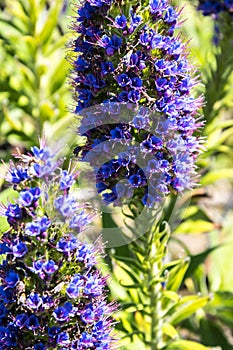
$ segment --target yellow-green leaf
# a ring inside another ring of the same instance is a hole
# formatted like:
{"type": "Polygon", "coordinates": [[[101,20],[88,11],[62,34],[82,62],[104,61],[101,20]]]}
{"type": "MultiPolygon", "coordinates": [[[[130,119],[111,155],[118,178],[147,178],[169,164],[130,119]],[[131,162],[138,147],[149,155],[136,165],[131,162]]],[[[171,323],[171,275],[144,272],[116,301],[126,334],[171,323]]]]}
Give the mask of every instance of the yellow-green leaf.
{"type": "Polygon", "coordinates": [[[208,296],[203,296],[205,297],[201,297],[196,300],[189,302],[188,305],[184,305],[182,308],[178,308],[178,310],[171,316],[170,321],[171,324],[175,325],[187,318],[189,317],[199,309],[204,307],[210,300],[210,297],[208,296]]]}
{"type": "Polygon", "coordinates": [[[170,338],[174,339],[178,337],[178,334],[176,330],[171,324],[165,323],[164,323],[162,327],[163,333],[170,337],[170,338]]]}
{"type": "Polygon", "coordinates": [[[233,179],[233,169],[229,169],[227,168],[225,169],[220,169],[212,171],[206,174],[201,180],[202,185],[208,185],[213,183],[217,181],[218,180],[227,178],[232,179],[233,179]]]}
{"type": "Polygon", "coordinates": [[[180,298],[180,297],[176,292],[167,290],[168,291],[163,291],[162,294],[164,298],[167,298],[175,302],[178,302],[180,298]]]}
{"type": "Polygon", "coordinates": [[[176,340],[178,341],[174,341],[173,343],[166,347],[166,350],[207,350],[211,348],[207,347],[206,347],[203,345],[193,341],[181,340],[176,340]]]}

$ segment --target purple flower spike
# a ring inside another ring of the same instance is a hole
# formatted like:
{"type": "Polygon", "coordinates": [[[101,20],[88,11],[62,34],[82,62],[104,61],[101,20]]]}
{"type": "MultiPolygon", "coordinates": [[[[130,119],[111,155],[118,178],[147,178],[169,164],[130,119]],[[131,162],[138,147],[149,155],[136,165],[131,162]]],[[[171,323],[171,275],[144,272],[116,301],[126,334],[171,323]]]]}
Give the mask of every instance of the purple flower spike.
{"type": "Polygon", "coordinates": [[[97,317],[100,321],[109,320],[108,335],[104,329],[99,333],[93,334],[93,341],[97,348],[106,349],[106,340],[109,345],[107,350],[111,349],[114,342],[112,313],[114,309],[107,301],[105,289],[106,280],[97,269],[97,257],[100,253],[98,249],[90,244],[82,243],[77,237],[77,233],[81,233],[91,221],[93,213],[88,205],[88,212],[85,204],[78,202],[75,190],[74,181],[77,173],[73,174],[59,166],[60,162],[56,160],[56,155],[42,139],[39,147],[33,147],[31,154],[18,154],[19,162],[6,174],[14,190],[19,193],[18,204],[5,205],[0,202],[0,215],[6,217],[11,227],[2,234],[0,240],[0,255],[6,255],[6,260],[2,260],[0,267],[0,349],[26,349],[43,350],[51,348],[68,349],[72,350],[73,346],[80,343],[81,338],[85,339],[85,334],[94,330],[97,317]],[[92,323],[83,323],[82,314],[85,304],[92,304],[94,315],[92,323]],[[105,309],[101,314],[100,309],[105,309]]]}
{"type": "MultiPolygon", "coordinates": [[[[76,112],[82,117],[78,133],[87,138],[85,146],[75,148],[74,152],[80,159],[90,164],[96,172],[96,190],[101,196],[104,204],[120,205],[139,197],[143,205],[158,207],[159,203],[170,193],[181,193],[185,188],[192,189],[196,181],[196,159],[202,148],[202,140],[196,135],[203,123],[199,121],[199,109],[202,103],[202,97],[194,98],[193,87],[198,83],[193,66],[189,63],[186,45],[177,30],[182,20],[180,19],[181,11],[168,0],[145,0],[142,6],[135,6],[134,2],[127,2],[127,6],[119,8],[118,0],[113,0],[110,5],[102,1],[98,5],[97,12],[89,10],[85,18],[79,14],[87,11],[85,3],[79,7],[78,18],[73,23],[73,28],[77,35],[79,48],[75,45],[75,62],[79,62],[77,69],[74,62],[71,79],[74,87],[74,97],[77,102],[76,112]],[[126,159],[131,159],[126,165],[121,160],[121,155],[115,152],[121,144],[128,147],[126,159]],[[177,134],[185,146],[181,150],[178,145],[173,148],[167,147],[177,134]],[[114,160],[105,163],[100,160],[108,158],[112,151],[114,160]],[[118,183],[127,180],[128,192],[118,183]],[[91,94],[90,99],[81,99],[88,89],[91,94]],[[94,29],[96,33],[90,38],[86,33],[94,29]],[[131,152],[129,144],[138,145],[131,152]],[[178,167],[178,153],[182,153],[180,162],[178,167]],[[187,168],[184,164],[185,160],[190,159],[187,168]],[[194,137],[194,141],[187,142],[189,137],[194,137]],[[104,82],[100,85],[96,83],[100,80],[104,82]],[[143,174],[138,171],[143,167],[143,174]],[[130,192],[133,197],[127,198],[130,192]],[[114,114],[114,108],[119,111],[114,114]],[[181,172],[184,179],[181,182],[181,172]],[[82,29],[76,24],[77,20],[82,29]],[[84,45],[88,40],[88,46],[84,45]]],[[[227,0],[224,6],[229,5],[231,0],[227,0]]]]}

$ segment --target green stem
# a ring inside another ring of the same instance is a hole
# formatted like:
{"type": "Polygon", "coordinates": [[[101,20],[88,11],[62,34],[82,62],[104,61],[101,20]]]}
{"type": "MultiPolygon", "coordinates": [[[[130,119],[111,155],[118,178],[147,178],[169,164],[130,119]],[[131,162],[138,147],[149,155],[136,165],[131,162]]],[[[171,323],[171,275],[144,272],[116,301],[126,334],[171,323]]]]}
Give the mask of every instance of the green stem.
{"type": "Polygon", "coordinates": [[[161,349],[162,345],[162,340],[163,334],[162,327],[163,323],[162,314],[162,310],[161,293],[162,287],[161,282],[151,283],[156,276],[160,276],[160,273],[162,265],[162,259],[155,259],[155,257],[159,255],[158,252],[159,237],[156,237],[158,232],[152,232],[152,239],[149,259],[150,265],[149,267],[150,269],[148,276],[148,280],[149,286],[148,291],[150,296],[151,312],[151,320],[150,343],[151,343],[150,348],[152,350],[156,350],[161,349]]]}
{"type": "MultiPolygon", "coordinates": [[[[163,331],[162,333],[162,323],[163,323],[161,315],[161,307],[162,309],[161,300],[161,285],[162,284],[158,283],[156,285],[152,287],[150,291],[151,311],[151,350],[157,350],[161,348],[163,331]]],[[[152,277],[156,272],[156,275],[159,271],[157,264],[153,264],[152,267],[152,277]]]]}

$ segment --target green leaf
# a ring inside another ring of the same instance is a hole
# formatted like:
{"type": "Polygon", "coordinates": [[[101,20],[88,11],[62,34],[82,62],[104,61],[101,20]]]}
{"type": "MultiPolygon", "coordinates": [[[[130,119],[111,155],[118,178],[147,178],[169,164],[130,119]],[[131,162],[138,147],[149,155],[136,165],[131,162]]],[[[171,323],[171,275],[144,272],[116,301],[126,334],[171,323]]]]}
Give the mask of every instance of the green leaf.
{"type": "Polygon", "coordinates": [[[190,255],[190,263],[186,272],[184,276],[184,280],[189,277],[192,276],[197,267],[205,261],[205,260],[209,255],[212,252],[218,248],[220,248],[220,245],[217,246],[213,247],[212,247],[199,254],[195,255],[190,255]]]}
{"type": "Polygon", "coordinates": [[[221,346],[222,349],[227,350],[232,350],[232,345],[230,345],[228,341],[223,332],[223,329],[215,322],[209,319],[203,318],[200,321],[200,331],[201,339],[204,344],[208,346],[221,346]]]}
{"type": "Polygon", "coordinates": [[[179,301],[180,297],[177,293],[169,290],[165,291],[167,290],[163,291],[162,290],[162,295],[163,297],[171,300],[177,303],[179,301]]]}
{"type": "Polygon", "coordinates": [[[217,180],[229,178],[227,179],[233,179],[233,169],[226,168],[224,169],[212,170],[212,171],[207,173],[206,175],[202,177],[201,181],[202,185],[206,185],[205,186],[213,183],[217,181],[217,180]]]}
{"type": "Polygon", "coordinates": [[[53,2],[51,7],[50,10],[47,15],[47,18],[41,31],[38,36],[38,41],[44,44],[48,43],[47,42],[50,38],[56,26],[58,21],[58,17],[61,10],[62,5],[62,1],[61,0],[57,0],[53,2]]]}
{"type": "MultiPolygon", "coordinates": [[[[0,193],[0,203],[2,203],[6,205],[7,203],[15,201],[13,200],[18,197],[18,192],[14,191],[12,187],[6,189],[0,193]]],[[[8,230],[10,226],[9,225],[7,221],[6,217],[4,217],[0,216],[0,232],[3,232],[8,230]]]]}
{"type": "Polygon", "coordinates": [[[182,340],[178,340],[171,343],[171,344],[166,347],[165,346],[165,350],[208,350],[209,348],[205,346],[193,341],[182,340]]]}
{"type": "Polygon", "coordinates": [[[0,217],[0,233],[2,233],[6,231],[10,228],[10,225],[8,223],[6,218],[4,217],[0,217]]]}
{"type": "Polygon", "coordinates": [[[180,264],[177,265],[170,270],[169,271],[169,276],[167,284],[167,289],[171,291],[177,291],[179,288],[182,282],[187,269],[189,265],[190,260],[186,258],[185,260],[181,260],[180,264]]]}
{"type": "Polygon", "coordinates": [[[174,327],[170,324],[166,323],[164,323],[162,327],[163,333],[167,335],[168,336],[173,339],[178,338],[178,333],[174,327]]]}
{"type": "Polygon", "coordinates": [[[188,305],[185,305],[181,307],[180,308],[178,303],[176,306],[177,308],[178,306],[178,310],[172,314],[172,315],[169,321],[170,321],[171,324],[175,325],[179,323],[185,319],[189,317],[199,309],[204,307],[210,301],[210,297],[208,296],[203,296],[205,297],[200,297],[196,300],[193,300],[188,303],[188,305]]]}
{"type": "Polygon", "coordinates": [[[18,197],[18,192],[12,189],[14,188],[10,187],[4,190],[0,193],[0,201],[1,203],[6,204],[9,202],[11,202],[18,197]]]}
{"type": "Polygon", "coordinates": [[[69,64],[68,63],[65,59],[61,59],[61,60],[54,71],[52,75],[50,76],[48,85],[49,93],[52,95],[63,86],[68,73],[69,64]]]}
{"type": "Polygon", "coordinates": [[[132,268],[133,267],[126,263],[125,263],[122,261],[118,261],[118,263],[119,267],[123,269],[130,277],[135,283],[140,283],[140,278],[137,274],[132,268]]]}
{"type": "Polygon", "coordinates": [[[204,220],[200,220],[187,220],[183,222],[175,229],[175,233],[178,234],[199,234],[212,231],[214,228],[215,230],[215,224],[211,222],[204,220]]]}

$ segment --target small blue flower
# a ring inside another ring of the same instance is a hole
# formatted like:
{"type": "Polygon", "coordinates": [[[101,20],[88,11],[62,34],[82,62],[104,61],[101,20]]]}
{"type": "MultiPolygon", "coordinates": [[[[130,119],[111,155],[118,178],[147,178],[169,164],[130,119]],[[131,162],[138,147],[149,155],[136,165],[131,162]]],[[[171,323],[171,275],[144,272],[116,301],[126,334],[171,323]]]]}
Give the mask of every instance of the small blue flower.
{"type": "Polygon", "coordinates": [[[62,345],[66,345],[70,344],[70,340],[69,335],[67,332],[63,332],[59,334],[58,333],[57,340],[57,344],[62,345]]]}
{"type": "Polygon", "coordinates": [[[38,293],[36,293],[32,292],[29,296],[26,301],[26,303],[31,309],[35,309],[35,310],[39,309],[42,304],[42,299],[38,293]]]}
{"type": "Polygon", "coordinates": [[[56,247],[56,249],[61,252],[68,253],[72,250],[72,246],[70,240],[64,239],[66,238],[62,238],[57,242],[56,247]]]}
{"type": "Polygon", "coordinates": [[[1,301],[7,304],[10,303],[12,303],[14,301],[14,297],[11,289],[7,289],[2,285],[0,285],[0,301],[1,301]]]}
{"type": "Polygon", "coordinates": [[[90,65],[89,64],[85,59],[82,58],[84,57],[79,56],[75,62],[74,65],[75,63],[75,67],[77,71],[84,71],[88,69],[90,65]]]}
{"type": "Polygon", "coordinates": [[[64,196],[60,196],[56,198],[54,202],[55,208],[60,212],[63,217],[71,217],[76,213],[77,209],[77,203],[75,199],[70,197],[64,196]]]}
{"type": "Polygon", "coordinates": [[[129,181],[132,186],[135,187],[139,187],[141,185],[142,181],[142,179],[140,175],[136,174],[133,175],[132,174],[129,178],[129,181]]]}
{"type": "Polygon", "coordinates": [[[41,227],[39,223],[37,222],[29,222],[31,223],[26,223],[25,230],[25,234],[29,236],[36,236],[40,235],[41,231],[41,227]]]}
{"type": "Polygon", "coordinates": [[[12,250],[14,257],[15,257],[19,258],[24,256],[28,251],[26,244],[19,239],[14,242],[13,241],[12,250]]]}
{"type": "Polygon", "coordinates": [[[86,332],[83,332],[79,340],[78,346],[77,350],[79,347],[80,349],[84,347],[91,348],[93,348],[95,345],[95,341],[92,335],[86,332]]]}
{"type": "Polygon", "coordinates": [[[46,349],[45,345],[41,342],[34,345],[34,350],[45,350],[46,349]]]}
{"type": "Polygon", "coordinates": [[[16,316],[15,323],[19,328],[23,328],[26,327],[28,321],[28,317],[27,314],[23,313],[24,314],[19,314],[16,316]]]}
{"type": "Polygon", "coordinates": [[[107,56],[113,56],[116,51],[121,47],[122,43],[122,38],[121,38],[114,34],[111,38],[110,38],[106,36],[104,38],[104,48],[105,46],[107,56]]]}
{"type": "Polygon", "coordinates": [[[130,10],[131,18],[129,30],[130,35],[132,33],[133,33],[134,30],[138,27],[142,20],[141,16],[137,15],[133,10],[133,9],[130,10]]]}
{"type": "Polygon", "coordinates": [[[27,328],[31,330],[37,330],[35,329],[39,328],[40,324],[39,326],[39,321],[37,317],[35,315],[31,315],[27,320],[26,325],[27,328]]]}
{"type": "Polygon", "coordinates": [[[80,22],[82,22],[82,21],[91,19],[93,14],[94,14],[95,10],[96,9],[92,6],[91,6],[89,2],[85,2],[84,6],[78,9],[78,13],[79,17],[76,19],[80,22]]]}
{"type": "Polygon", "coordinates": [[[51,153],[50,152],[46,147],[38,148],[37,146],[33,146],[31,149],[31,150],[36,161],[45,161],[51,157],[51,153]]]}
{"type": "Polygon", "coordinates": [[[91,323],[96,320],[96,316],[94,310],[94,308],[92,304],[88,304],[88,306],[87,304],[82,312],[82,316],[81,314],[82,321],[88,324],[91,323]]]}
{"type": "Polygon", "coordinates": [[[76,253],[76,260],[80,262],[82,262],[88,267],[94,266],[96,264],[96,260],[95,255],[92,247],[86,244],[84,242],[79,248],[76,253]]]}
{"type": "Polygon", "coordinates": [[[152,36],[151,43],[151,48],[153,49],[158,48],[162,49],[166,49],[168,45],[167,42],[167,37],[163,36],[159,34],[155,34],[152,36]]]}
{"type": "Polygon", "coordinates": [[[124,73],[118,76],[117,77],[117,81],[119,86],[121,87],[125,87],[131,84],[131,80],[127,74],[124,73]]]}
{"type": "Polygon", "coordinates": [[[142,147],[148,150],[148,151],[152,151],[161,149],[161,148],[163,144],[161,139],[160,139],[156,136],[152,136],[150,137],[146,140],[142,142],[142,147]]]}
{"type": "Polygon", "coordinates": [[[104,61],[106,62],[101,62],[101,67],[103,75],[106,75],[114,71],[114,67],[113,63],[109,61],[104,61]]]}
{"type": "Polygon", "coordinates": [[[63,170],[62,173],[60,181],[60,189],[63,190],[70,188],[73,184],[74,183],[74,179],[73,175],[69,174],[67,170],[63,170]]]}
{"type": "Polygon", "coordinates": [[[18,201],[22,206],[26,206],[26,207],[31,205],[38,200],[41,194],[41,192],[39,188],[37,187],[33,188],[28,189],[30,190],[24,190],[20,192],[18,201]]]}
{"type": "Polygon", "coordinates": [[[60,306],[54,310],[53,315],[56,320],[59,321],[64,322],[62,321],[67,321],[69,320],[72,309],[72,304],[70,302],[66,302],[63,306],[60,306]]]}
{"type": "Polygon", "coordinates": [[[161,17],[162,12],[168,7],[167,2],[166,0],[150,0],[150,11],[154,16],[155,14],[157,18],[161,17]]]}
{"type": "Polygon", "coordinates": [[[141,95],[139,91],[134,89],[135,90],[131,90],[128,94],[128,97],[129,101],[134,102],[132,103],[136,103],[140,101],[141,97],[141,95]]]}
{"type": "Polygon", "coordinates": [[[142,45],[148,48],[149,49],[151,48],[151,44],[152,38],[153,36],[151,32],[142,32],[140,35],[139,41],[141,45],[142,45]]]}
{"type": "Polygon", "coordinates": [[[48,274],[52,274],[58,270],[58,265],[56,265],[56,264],[53,260],[49,260],[45,262],[44,262],[42,266],[43,271],[47,273],[48,274]]]}
{"type": "Polygon", "coordinates": [[[46,309],[52,309],[50,308],[54,307],[55,303],[54,298],[51,296],[46,295],[48,296],[43,296],[42,299],[43,303],[43,307],[46,309]]]}
{"type": "Polygon", "coordinates": [[[8,288],[14,288],[19,280],[19,275],[15,272],[12,270],[10,270],[7,274],[5,280],[6,284],[8,288]]]}
{"type": "Polygon", "coordinates": [[[139,77],[135,77],[131,79],[131,86],[135,89],[139,89],[143,86],[143,82],[142,79],[138,78],[139,77]]]}
{"type": "Polygon", "coordinates": [[[38,274],[42,271],[42,269],[44,262],[43,260],[36,260],[38,261],[33,261],[32,266],[33,267],[29,267],[30,270],[35,273],[38,274]]]}
{"type": "Polygon", "coordinates": [[[102,294],[103,288],[103,281],[98,274],[88,274],[86,278],[84,290],[84,294],[89,295],[98,296],[102,294]]]}
{"type": "Polygon", "coordinates": [[[69,223],[69,227],[73,229],[77,232],[79,233],[79,232],[83,231],[83,230],[91,221],[90,222],[90,218],[84,211],[80,211],[82,212],[76,214],[76,215],[72,217],[69,223]]]}
{"type": "Polygon", "coordinates": [[[174,10],[172,6],[169,6],[167,9],[165,14],[163,18],[164,22],[170,24],[168,25],[172,25],[176,24],[178,16],[178,15],[175,10],[174,10]]]}
{"type": "Polygon", "coordinates": [[[56,326],[54,326],[49,328],[48,329],[48,334],[49,338],[56,338],[57,336],[60,332],[60,327],[56,326]]]}
{"type": "Polygon", "coordinates": [[[8,243],[4,242],[2,243],[0,243],[0,254],[4,254],[11,253],[12,251],[8,243]]]}
{"type": "Polygon", "coordinates": [[[13,221],[16,219],[20,219],[22,216],[22,211],[18,205],[16,204],[9,204],[4,214],[7,218],[9,223],[15,222],[13,221]]]}
{"type": "Polygon", "coordinates": [[[83,287],[84,283],[83,277],[79,274],[75,274],[77,275],[74,275],[69,284],[66,290],[67,295],[71,298],[77,298],[79,296],[81,288],[83,287]]]}
{"type": "Polygon", "coordinates": [[[86,89],[79,89],[77,90],[79,97],[80,101],[82,101],[82,103],[87,104],[88,104],[88,103],[91,99],[93,96],[90,90],[86,89]]]}
{"type": "Polygon", "coordinates": [[[126,16],[122,15],[118,15],[115,19],[115,27],[121,29],[122,29],[126,28],[127,24],[127,20],[126,16]]]}
{"type": "Polygon", "coordinates": [[[1,301],[0,304],[0,321],[1,323],[1,319],[5,317],[7,313],[7,310],[5,306],[1,301]]]}
{"type": "Polygon", "coordinates": [[[9,170],[5,178],[6,180],[7,181],[13,184],[18,184],[25,180],[30,178],[28,173],[28,169],[26,168],[20,167],[22,166],[16,166],[18,167],[14,168],[9,169],[9,170]]]}

